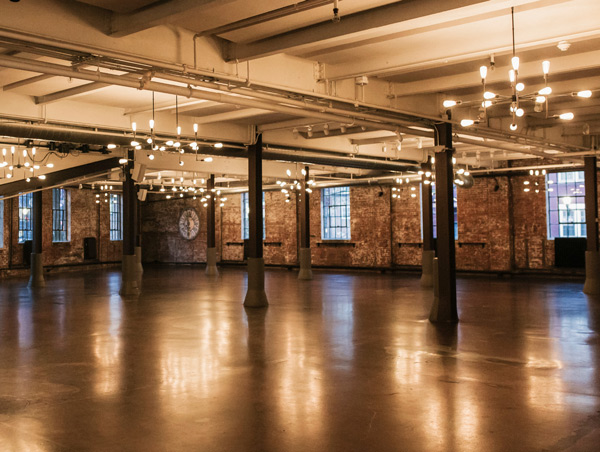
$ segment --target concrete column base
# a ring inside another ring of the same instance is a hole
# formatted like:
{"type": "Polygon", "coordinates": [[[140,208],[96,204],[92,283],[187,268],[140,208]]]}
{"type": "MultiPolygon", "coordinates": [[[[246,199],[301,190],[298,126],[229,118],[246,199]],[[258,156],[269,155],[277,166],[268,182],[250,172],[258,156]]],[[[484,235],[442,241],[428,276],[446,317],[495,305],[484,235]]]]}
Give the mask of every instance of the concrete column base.
{"type": "Polygon", "coordinates": [[[248,269],[248,290],[245,298],[244,305],[246,307],[257,308],[268,307],[268,302],[264,287],[264,258],[249,258],[247,259],[248,269]]]}
{"type": "Polygon", "coordinates": [[[433,268],[434,266],[435,250],[424,250],[422,253],[422,274],[420,284],[423,287],[434,287],[434,272],[433,268]]]}
{"type": "Polygon", "coordinates": [[[300,248],[299,253],[299,258],[300,268],[298,276],[298,279],[303,280],[312,280],[313,276],[311,266],[311,248],[300,248]]]}
{"type": "Polygon", "coordinates": [[[32,253],[31,258],[30,277],[28,285],[30,287],[45,287],[45,281],[43,271],[43,253],[35,254],[37,253],[32,253]]]}
{"type": "Polygon", "coordinates": [[[205,273],[209,276],[218,276],[219,273],[217,267],[217,252],[216,248],[207,248],[207,263],[205,273]]]}
{"type": "Polygon", "coordinates": [[[135,247],[136,265],[136,269],[137,273],[142,274],[143,274],[142,255],[142,248],[141,246],[137,246],[135,247]]]}
{"type": "Polygon", "coordinates": [[[137,259],[136,255],[123,255],[122,266],[122,280],[119,294],[124,296],[139,295],[140,291],[138,280],[139,274],[137,270],[137,259]]]}
{"type": "Polygon", "coordinates": [[[583,292],[587,294],[600,294],[600,253],[597,251],[585,251],[585,261],[586,277],[583,289],[583,292]]]}
{"type": "Polygon", "coordinates": [[[433,323],[437,323],[454,324],[458,322],[458,318],[450,318],[444,314],[440,315],[439,308],[439,279],[438,275],[439,271],[438,264],[438,258],[434,258],[433,263],[433,277],[434,283],[433,287],[434,297],[433,304],[430,312],[429,321],[433,323]]]}

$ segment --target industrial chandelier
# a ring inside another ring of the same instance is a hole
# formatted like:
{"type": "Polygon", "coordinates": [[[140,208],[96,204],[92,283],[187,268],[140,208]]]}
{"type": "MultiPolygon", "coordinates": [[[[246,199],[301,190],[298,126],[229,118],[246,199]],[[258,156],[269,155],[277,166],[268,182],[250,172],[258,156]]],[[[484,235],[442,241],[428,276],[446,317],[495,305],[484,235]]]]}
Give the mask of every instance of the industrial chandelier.
{"type": "MultiPolygon", "coordinates": [[[[548,111],[548,103],[549,97],[552,93],[552,89],[548,83],[550,67],[550,62],[546,60],[542,62],[542,71],[544,83],[544,87],[536,92],[524,93],[525,85],[519,81],[519,73],[520,59],[516,54],[514,16],[514,6],[511,10],[512,30],[512,50],[511,67],[508,76],[512,93],[508,95],[500,95],[488,90],[486,84],[488,69],[487,65],[480,67],[480,74],[483,91],[483,97],[477,119],[466,118],[460,121],[461,127],[467,127],[484,122],[487,117],[487,109],[495,105],[508,104],[512,120],[510,126],[510,131],[517,131],[517,118],[524,116],[525,112],[522,105],[526,102],[534,102],[534,111],[538,113],[545,111],[545,118],[555,118],[568,121],[574,119],[574,115],[571,111],[549,116],[548,111]]],[[[592,90],[584,90],[565,94],[554,95],[554,97],[573,96],[581,98],[588,98],[592,96],[592,90]]],[[[457,100],[448,99],[443,101],[443,107],[448,109],[458,105],[467,105],[468,103],[457,100]]],[[[494,67],[493,55],[489,66],[494,67]]]]}

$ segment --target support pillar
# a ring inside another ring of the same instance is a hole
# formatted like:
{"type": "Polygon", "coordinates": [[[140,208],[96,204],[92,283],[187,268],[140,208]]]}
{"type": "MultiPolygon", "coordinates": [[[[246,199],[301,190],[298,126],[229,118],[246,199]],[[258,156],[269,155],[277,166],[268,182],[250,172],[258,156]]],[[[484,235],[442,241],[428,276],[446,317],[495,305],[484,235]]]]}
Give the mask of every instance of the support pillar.
{"type": "Polygon", "coordinates": [[[248,177],[249,187],[249,224],[248,261],[248,289],[244,303],[244,307],[254,307],[259,308],[268,306],[268,302],[264,287],[263,231],[262,188],[262,135],[258,135],[255,145],[248,146],[248,155],[249,173],[248,177]]]}
{"type": "Polygon", "coordinates": [[[425,175],[432,170],[431,158],[429,156],[428,161],[422,164],[422,169],[423,173],[421,191],[423,238],[422,265],[422,273],[420,282],[422,287],[433,287],[434,283],[433,263],[435,255],[433,232],[433,215],[432,188],[430,183],[425,183],[426,180],[430,182],[432,178],[425,175]]]}
{"type": "Polygon", "coordinates": [[[206,275],[211,276],[218,276],[219,273],[217,267],[217,255],[215,233],[215,225],[216,221],[215,216],[215,194],[213,190],[215,187],[215,178],[214,174],[211,174],[207,182],[207,189],[210,196],[207,208],[207,256],[206,275]]]}
{"type": "Polygon", "coordinates": [[[142,239],[141,210],[141,202],[139,202],[138,193],[139,191],[136,186],[136,198],[135,203],[136,207],[135,210],[136,214],[135,221],[135,251],[134,253],[136,257],[136,271],[138,275],[140,279],[143,273],[142,256],[142,248],[141,243],[142,239]]]}
{"type": "Polygon", "coordinates": [[[299,258],[300,270],[298,275],[298,279],[305,280],[310,280],[313,278],[311,266],[310,232],[310,213],[309,194],[306,189],[307,189],[309,178],[309,167],[306,165],[304,178],[301,182],[301,186],[299,202],[300,212],[300,241],[299,258]]]}
{"type": "Polygon", "coordinates": [[[40,190],[33,193],[32,206],[33,234],[31,260],[29,287],[45,287],[45,281],[43,273],[43,253],[42,230],[43,223],[42,220],[42,191],[40,190]]]}
{"type": "Polygon", "coordinates": [[[134,155],[134,150],[128,150],[128,162],[124,169],[125,173],[125,179],[123,183],[123,192],[122,196],[123,204],[123,249],[122,272],[122,281],[119,293],[125,296],[134,295],[138,295],[140,292],[138,281],[137,260],[135,253],[135,245],[136,241],[135,232],[136,207],[137,200],[135,187],[132,175],[134,155]]]}
{"type": "Polygon", "coordinates": [[[437,269],[438,297],[434,296],[434,302],[430,314],[429,321],[436,323],[458,323],[456,289],[455,248],[454,225],[453,172],[452,125],[447,123],[435,124],[435,145],[445,147],[440,152],[436,152],[435,158],[436,176],[436,199],[437,253],[438,264],[437,269]]]}
{"type": "Polygon", "coordinates": [[[586,278],[584,283],[583,292],[587,294],[600,294],[600,258],[598,242],[598,208],[597,201],[598,197],[597,182],[597,158],[594,156],[586,156],[584,159],[585,193],[585,203],[587,243],[585,257],[586,278]]]}

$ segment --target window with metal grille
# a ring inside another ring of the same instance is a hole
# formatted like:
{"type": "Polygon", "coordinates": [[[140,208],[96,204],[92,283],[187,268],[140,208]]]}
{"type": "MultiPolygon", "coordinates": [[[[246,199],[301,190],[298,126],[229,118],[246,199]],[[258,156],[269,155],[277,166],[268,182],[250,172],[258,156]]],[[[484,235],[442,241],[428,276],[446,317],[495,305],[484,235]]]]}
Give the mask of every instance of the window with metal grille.
{"type": "MultiPolygon", "coordinates": [[[[242,239],[244,240],[249,239],[249,201],[248,192],[241,193],[242,225],[242,239]]],[[[265,197],[263,191],[262,196],[263,222],[263,241],[266,237],[265,206],[265,197]]]]}
{"type": "Polygon", "coordinates": [[[333,187],[331,188],[324,188],[321,190],[322,228],[322,240],[348,240],[351,238],[350,229],[350,191],[349,187],[333,187]]]}
{"type": "Polygon", "coordinates": [[[33,236],[33,193],[28,193],[23,195],[19,196],[19,201],[18,216],[19,220],[18,243],[24,243],[25,241],[32,240],[33,236]]]}
{"type": "MultiPolygon", "coordinates": [[[[433,237],[437,239],[437,223],[436,200],[436,189],[435,185],[432,185],[432,210],[433,232],[433,237]]],[[[458,234],[457,211],[457,189],[456,185],[453,185],[453,200],[454,222],[454,236],[455,240],[458,239],[458,234]]]]}
{"type": "Polygon", "coordinates": [[[122,240],[122,194],[112,194],[109,196],[110,216],[110,241],[117,241],[122,240]]]}
{"type": "Polygon", "coordinates": [[[52,227],[52,232],[53,242],[68,242],[70,239],[70,212],[69,193],[67,190],[60,188],[56,188],[52,190],[52,216],[53,220],[52,227]]]}
{"type": "Polygon", "coordinates": [[[548,237],[551,239],[557,238],[578,237],[586,237],[585,196],[584,171],[572,171],[568,172],[550,173],[546,174],[547,216],[548,237]]]}

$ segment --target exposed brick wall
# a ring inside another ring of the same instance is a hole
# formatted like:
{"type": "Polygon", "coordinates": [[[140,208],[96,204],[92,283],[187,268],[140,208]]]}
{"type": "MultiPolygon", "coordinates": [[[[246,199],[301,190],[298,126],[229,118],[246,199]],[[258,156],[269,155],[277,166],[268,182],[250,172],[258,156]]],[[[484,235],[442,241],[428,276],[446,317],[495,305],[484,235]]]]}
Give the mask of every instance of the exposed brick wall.
{"type": "Polygon", "coordinates": [[[512,207],[514,223],[514,256],[516,269],[539,269],[551,267],[554,263],[554,242],[547,239],[546,206],[546,195],[544,189],[537,193],[531,191],[527,193],[523,191],[523,181],[532,179],[527,176],[513,176],[510,181],[512,186],[512,207]]]}
{"type": "Polygon", "coordinates": [[[399,191],[394,191],[400,196],[392,199],[393,246],[392,251],[394,257],[393,262],[395,265],[408,266],[416,266],[421,265],[422,246],[418,246],[422,243],[421,226],[421,213],[420,192],[417,186],[415,191],[411,191],[409,186],[404,185],[399,187],[399,191]],[[412,198],[411,194],[416,194],[416,197],[412,198]]]}
{"type": "Polygon", "coordinates": [[[321,207],[320,190],[315,190],[311,196],[311,202],[310,216],[312,259],[314,265],[325,265],[351,267],[389,267],[391,263],[391,251],[390,192],[390,187],[383,188],[383,195],[379,196],[381,188],[375,187],[352,186],[350,193],[351,240],[346,241],[354,246],[332,246],[321,240],[321,207]]]}
{"type": "MultiPolygon", "coordinates": [[[[457,268],[463,270],[488,271],[506,271],[522,269],[544,269],[552,267],[554,262],[554,242],[547,239],[545,191],[524,193],[523,180],[533,180],[528,176],[477,177],[471,189],[457,189],[458,217],[458,237],[456,251],[457,268]]],[[[321,203],[320,190],[315,190],[310,197],[310,216],[312,260],[315,266],[364,267],[417,266],[421,265],[421,218],[420,195],[417,187],[415,198],[410,197],[410,190],[404,187],[398,199],[391,198],[391,187],[384,187],[382,197],[379,186],[354,186],[350,187],[351,209],[351,239],[340,246],[331,245],[321,239],[321,203]]],[[[176,228],[180,208],[186,201],[174,200],[144,204],[144,253],[146,261],[205,262],[205,214],[202,207],[197,208],[201,216],[202,232],[191,247],[179,237],[176,228]]],[[[297,265],[298,228],[295,196],[288,204],[281,192],[267,192],[265,196],[266,216],[266,234],[264,254],[266,264],[297,265]]],[[[241,238],[241,216],[240,195],[230,195],[225,207],[217,211],[217,218],[222,220],[216,231],[223,231],[217,247],[222,247],[219,257],[224,261],[243,261],[243,242],[241,238]]]]}
{"type": "MultiPolygon", "coordinates": [[[[142,254],[143,262],[160,262],[187,263],[206,262],[207,216],[207,210],[198,199],[186,198],[175,198],[171,200],[167,200],[161,197],[153,197],[142,204],[142,254]],[[194,208],[199,215],[200,223],[200,229],[196,238],[192,240],[187,240],[180,235],[178,227],[181,212],[187,208],[194,208]]],[[[218,258],[221,258],[221,208],[216,207],[216,228],[215,232],[218,258]]],[[[227,211],[227,206],[222,209],[227,211]]]]}
{"type": "Polygon", "coordinates": [[[457,197],[458,245],[456,249],[456,263],[458,269],[506,271],[510,270],[511,263],[510,240],[509,189],[507,176],[495,178],[475,178],[473,187],[469,189],[457,189],[457,197]]]}
{"type": "MultiPolygon", "coordinates": [[[[42,195],[43,232],[42,234],[44,265],[59,265],[85,263],[84,256],[84,237],[95,237],[97,241],[98,253],[98,262],[112,262],[121,260],[122,252],[122,241],[110,241],[109,232],[109,207],[107,203],[96,204],[96,192],[85,189],[67,189],[70,195],[71,210],[70,231],[70,242],[54,243],[52,239],[52,190],[45,190],[42,195]]],[[[24,266],[23,253],[23,244],[18,243],[18,198],[4,200],[4,235],[3,246],[0,250],[0,270],[6,270],[10,267],[17,268],[24,266]],[[11,241],[11,228],[12,230],[12,244],[11,241]]]]}

